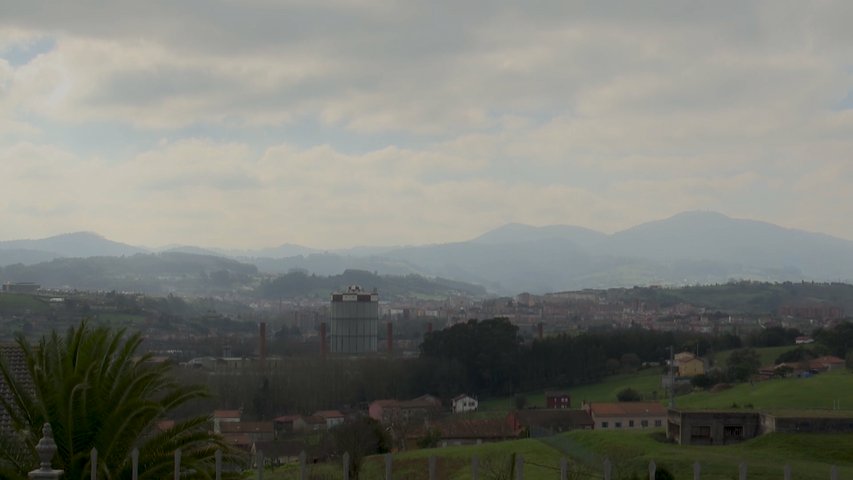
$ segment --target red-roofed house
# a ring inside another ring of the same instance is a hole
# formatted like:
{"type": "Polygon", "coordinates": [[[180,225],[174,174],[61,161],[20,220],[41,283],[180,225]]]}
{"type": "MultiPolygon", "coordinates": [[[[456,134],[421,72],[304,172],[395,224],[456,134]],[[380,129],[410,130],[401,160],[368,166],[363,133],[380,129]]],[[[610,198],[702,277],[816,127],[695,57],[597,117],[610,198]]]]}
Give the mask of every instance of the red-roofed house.
{"type": "Polygon", "coordinates": [[[831,356],[822,356],[814,359],[809,362],[809,367],[814,370],[822,371],[831,370],[844,367],[845,361],[839,357],[831,356]]]}
{"type": "Polygon", "coordinates": [[[239,410],[215,410],[213,413],[213,417],[214,433],[221,433],[221,425],[225,423],[240,423],[241,413],[239,410]]]}
{"type": "Polygon", "coordinates": [[[567,409],[571,407],[571,403],[570,396],[567,392],[557,391],[546,391],[545,394],[546,409],[567,409]]]}
{"type": "Polygon", "coordinates": [[[345,416],[341,412],[337,410],[322,410],[314,413],[314,416],[323,418],[325,421],[325,428],[330,429],[336,426],[343,424],[345,420],[345,416]]]}
{"type": "Polygon", "coordinates": [[[460,413],[476,411],[478,407],[478,400],[466,394],[461,394],[451,399],[451,409],[453,413],[460,413]]]}
{"type": "Polygon", "coordinates": [[[220,425],[223,437],[227,439],[232,437],[237,438],[243,435],[247,435],[252,442],[261,441],[270,441],[275,439],[275,433],[273,423],[269,421],[265,422],[225,422],[220,425]]]}
{"type": "Polygon", "coordinates": [[[590,415],[594,424],[594,429],[635,429],[660,428],[664,426],[667,415],[667,409],[658,402],[619,402],[617,403],[592,403],[584,404],[584,408],[590,415]]]}

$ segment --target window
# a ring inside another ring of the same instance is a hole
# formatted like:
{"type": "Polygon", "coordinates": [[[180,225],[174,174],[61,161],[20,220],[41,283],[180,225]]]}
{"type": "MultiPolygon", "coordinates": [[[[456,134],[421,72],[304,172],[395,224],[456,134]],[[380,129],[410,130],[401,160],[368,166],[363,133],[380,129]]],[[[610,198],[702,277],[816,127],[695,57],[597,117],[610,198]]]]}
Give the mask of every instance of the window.
{"type": "Polygon", "coordinates": [[[744,428],[743,426],[725,426],[723,431],[725,439],[743,439],[744,428]]]}
{"type": "Polygon", "coordinates": [[[633,428],[635,425],[635,424],[634,420],[629,420],[629,427],[633,428]]]}
{"type": "Polygon", "coordinates": [[[648,420],[643,420],[641,421],[641,425],[644,429],[645,428],[649,426],[648,420]]]}
{"type": "Polygon", "coordinates": [[[660,420],[655,420],[654,424],[656,428],[657,427],[661,427],[662,425],[662,421],[660,420]]]}
{"type": "Polygon", "coordinates": [[[615,422],[615,423],[614,427],[617,428],[622,428],[622,423],[620,422],[615,422]]]}
{"type": "Polygon", "coordinates": [[[608,428],[608,422],[602,422],[601,425],[602,428],[608,428]]]}

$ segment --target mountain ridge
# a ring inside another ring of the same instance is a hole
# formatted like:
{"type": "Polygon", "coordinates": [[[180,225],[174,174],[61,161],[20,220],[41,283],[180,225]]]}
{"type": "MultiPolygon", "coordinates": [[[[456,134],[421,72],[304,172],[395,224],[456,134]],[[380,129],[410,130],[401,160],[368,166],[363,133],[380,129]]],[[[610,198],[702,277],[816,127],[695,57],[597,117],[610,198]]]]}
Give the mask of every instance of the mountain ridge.
{"type": "MultiPolygon", "coordinates": [[[[535,293],[583,288],[598,288],[656,284],[678,285],[721,282],[737,279],[776,281],[812,280],[823,281],[850,281],[853,277],[853,242],[829,235],[784,227],[761,221],[729,217],[715,212],[689,210],[664,219],[647,222],[610,234],[572,225],[532,226],[513,222],[491,230],[467,241],[399,247],[358,247],[328,251],[288,244],[266,249],[234,251],[183,246],[172,247],[177,251],[218,255],[254,264],[263,273],[282,274],[294,270],[303,270],[328,276],[352,268],[396,275],[418,274],[480,284],[497,293],[528,291],[535,293]]],[[[108,240],[96,235],[79,233],[69,238],[87,239],[125,254],[142,249],[108,240]]],[[[12,247],[22,249],[30,244],[0,241],[0,262],[7,261],[12,247]]],[[[50,254],[29,252],[35,261],[50,254]]],[[[44,242],[38,246],[63,246],[61,242],[44,242]]],[[[77,253],[86,250],[77,244],[77,253]]],[[[66,252],[53,250],[60,256],[66,252]]]]}

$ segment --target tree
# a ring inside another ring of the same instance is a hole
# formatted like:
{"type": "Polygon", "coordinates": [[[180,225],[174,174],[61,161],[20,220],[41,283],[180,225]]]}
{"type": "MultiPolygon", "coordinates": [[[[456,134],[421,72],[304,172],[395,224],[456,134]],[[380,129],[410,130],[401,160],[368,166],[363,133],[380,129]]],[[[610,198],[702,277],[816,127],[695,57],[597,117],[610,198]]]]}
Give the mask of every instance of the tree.
{"type": "Polygon", "coordinates": [[[234,453],[220,439],[207,431],[208,417],[197,417],[177,422],[173,427],[158,433],[154,425],[171,411],[189,402],[206,396],[206,391],[200,387],[178,385],[169,374],[170,365],[151,363],[151,353],[137,354],[143,337],[138,333],[126,336],[124,330],[114,330],[104,327],[93,328],[83,321],[77,328],[70,328],[63,339],[55,331],[48,337],[43,337],[34,349],[22,335],[17,336],[17,344],[22,349],[27,371],[32,381],[31,388],[16,379],[5,361],[0,357],[0,373],[11,391],[11,400],[0,398],[0,404],[9,416],[22,447],[16,451],[0,450],[0,478],[25,479],[27,472],[38,464],[35,446],[40,437],[43,423],[50,423],[58,449],[53,465],[65,471],[65,478],[83,478],[90,470],[90,450],[98,449],[98,472],[105,478],[130,478],[132,448],[139,447],[140,479],[158,479],[168,477],[173,468],[173,452],[180,447],[184,466],[202,474],[212,471],[215,451],[221,448],[229,459],[234,453]]]}
{"type": "Polygon", "coordinates": [[[748,380],[758,370],[761,365],[760,357],[757,351],[751,348],[746,348],[733,351],[727,360],[727,375],[730,381],[741,382],[748,380]]]}
{"type": "Polygon", "coordinates": [[[625,388],[617,393],[617,400],[621,402],[637,402],[642,400],[641,394],[636,390],[632,388],[625,388]]]}
{"type": "Polygon", "coordinates": [[[358,480],[364,458],[369,455],[388,452],[390,448],[390,440],[378,422],[372,418],[366,417],[350,423],[346,423],[335,428],[332,433],[337,452],[342,455],[347,452],[350,456],[349,472],[351,480],[358,480]]]}

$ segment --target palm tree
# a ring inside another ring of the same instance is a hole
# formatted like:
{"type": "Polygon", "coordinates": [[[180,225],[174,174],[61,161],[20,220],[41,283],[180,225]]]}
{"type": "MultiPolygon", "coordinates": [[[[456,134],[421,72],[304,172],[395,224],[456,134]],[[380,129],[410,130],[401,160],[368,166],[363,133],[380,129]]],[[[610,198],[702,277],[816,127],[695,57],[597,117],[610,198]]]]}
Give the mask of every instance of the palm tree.
{"type": "Polygon", "coordinates": [[[143,338],[138,332],[127,336],[124,329],[115,330],[105,327],[90,327],[85,321],[76,328],[71,327],[63,339],[55,331],[48,337],[43,337],[34,349],[21,334],[16,341],[23,352],[32,387],[21,383],[13,375],[5,361],[0,357],[0,373],[9,388],[11,400],[0,397],[1,406],[11,418],[22,448],[0,448],[0,478],[26,478],[26,472],[38,463],[35,448],[43,423],[50,422],[58,449],[53,465],[65,471],[65,478],[81,478],[91,470],[90,451],[97,447],[99,478],[110,479],[130,478],[132,448],[139,448],[139,479],[159,479],[168,477],[173,468],[173,452],[180,447],[182,454],[182,465],[202,476],[211,476],[215,451],[222,448],[227,457],[231,452],[218,436],[208,433],[206,417],[197,417],[175,423],[173,427],[158,433],[154,425],[172,410],[190,401],[208,396],[202,387],[180,385],[171,378],[167,364],[151,364],[151,353],[137,354],[143,338]]]}

